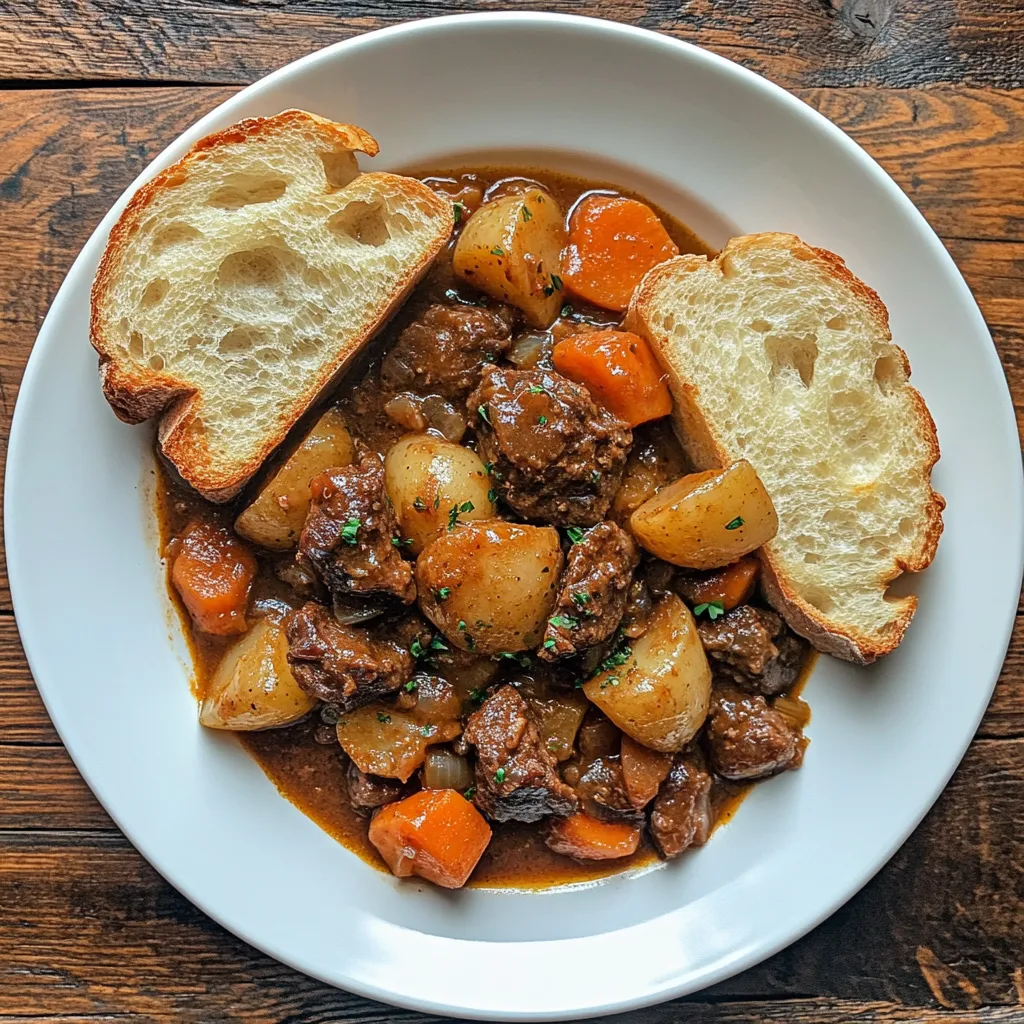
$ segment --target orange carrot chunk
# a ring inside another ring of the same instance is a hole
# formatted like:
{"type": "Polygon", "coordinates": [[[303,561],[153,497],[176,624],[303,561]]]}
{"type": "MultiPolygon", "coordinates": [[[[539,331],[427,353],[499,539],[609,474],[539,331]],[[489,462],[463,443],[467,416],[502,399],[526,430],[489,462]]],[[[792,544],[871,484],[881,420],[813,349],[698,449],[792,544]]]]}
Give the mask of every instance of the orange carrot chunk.
{"type": "Polygon", "coordinates": [[[629,856],[637,850],[641,835],[640,830],[626,824],[604,822],[582,813],[578,813],[566,818],[555,819],[549,828],[545,842],[554,852],[581,860],[600,860],[615,859],[629,856]]]}
{"type": "Polygon", "coordinates": [[[490,841],[491,829],[479,811],[460,793],[449,789],[418,792],[404,799],[384,806],[374,817],[369,827],[369,838],[396,877],[415,875],[445,888],[460,888],[465,884],[490,841]]]}
{"type": "Polygon", "coordinates": [[[750,599],[756,586],[760,565],[759,559],[752,556],[746,556],[722,568],[704,572],[679,573],[676,585],[681,596],[692,606],[715,603],[721,605],[723,611],[729,611],[750,599]]]}
{"type": "Polygon", "coordinates": [[[672,399],[665,380],[665,374],[646,341],[638,335],[622,331],[604,330],[583,332],[569,336],[555,346],[553,353],[554,366],[559,373],[586,387],[595,400],[632,426],[668,415],[672,410],[672,399]]]}
{"type": "Polygon", "coordinates": [[[197,630],[216,635],[230,635],[244,632],[247,627],[245,615],[250,588],[257,570],[256,560],[247,547],[225,527],[219,524],[200,520],[191,524],[182,538],[172,569],[172,580],[197,630]]]}
{"type": "Polygon", "coordinates": [[[656,796],[661,784],[668,775],[674,755],[651,750],[624,734],[621,741],[620,760],[625,788],[631,804],[637,808],[642,808],[656,796]]]}
{"type": "Polygon", "coordinates": [[[641,202],[620,196],[591,195],[577,205],[570,220],[568,245],[564,262],[563,281],[568,291],[586,301],[611,310],[625,310],[639,281],[654,266],[678,254],[679,250],[652,209],[641,202]]]}

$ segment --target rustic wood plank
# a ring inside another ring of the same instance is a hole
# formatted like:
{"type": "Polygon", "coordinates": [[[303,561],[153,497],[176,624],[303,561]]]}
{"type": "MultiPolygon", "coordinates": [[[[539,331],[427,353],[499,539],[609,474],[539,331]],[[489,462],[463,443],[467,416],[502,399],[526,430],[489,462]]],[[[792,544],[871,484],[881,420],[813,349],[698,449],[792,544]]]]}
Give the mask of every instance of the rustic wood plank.
{"type": "Polygon", "coordinates": [[[0,829],[111,829],[115,827],[86,784],[63,746],[8,745],[0,744],[0,829]]]}
{"type": "MultiPolygon", "coordinates": [[[[729,1021],[812,1021],[879,1020],[1021,1020],[1021,994],[1016,986],[1024,942],[1024,871],[1024,740],[977,742],[934,809],[886,869],[836,915],[798,943],[763,964],[695,999],[699,1009],[679,1005],[658,1020],[729,1021]],[[1010,1008],[1019,1016],[921,1015],[920,1006],[972,1011],[986,1005],[1010,1008]],[[790,1003],[754,1004],[760,995],[790,1003]],[[742,1002],[747,1005],[716,1008],[713,1004],[742,1002]],[[798,1000],[809,992],[820,998],[798,1000]]],[[[162,1013],[175,1020],[195,1020],[189,1004],[201,991],[201,1019],[327,1021],[334,1015],[391,1019],[399,1015],[312,982],[256,953],[223,931],[169,887],[115,830],[59,831],[0,831],[0,988],[3,1013],[30,1014],[44,1007],[50,1014],[162,1013]]]]}
{"type": "MultiPolygon", "coordinates": [[[[748,66],[787,87],[873,85],[905,87],[964,82],[1002,88],[1019,87],[1024,79],[1024,31],[1015,0],[786,0],[700,0],[682,5],[672,0],[519,0],[515,9],[595,15],[657,30],[705,47],[748,66]]],[[[316,48],[368,30],[416,18],[465,12],[508,9],[504,0],[364,0],[335,5],[313,0],[250,2],[243,0],[197,0],[185,7],[154,0],[16,0],[0,10],[0,77],[23,80],[141,80],[159,82],[246,83],[316,48]]]]}

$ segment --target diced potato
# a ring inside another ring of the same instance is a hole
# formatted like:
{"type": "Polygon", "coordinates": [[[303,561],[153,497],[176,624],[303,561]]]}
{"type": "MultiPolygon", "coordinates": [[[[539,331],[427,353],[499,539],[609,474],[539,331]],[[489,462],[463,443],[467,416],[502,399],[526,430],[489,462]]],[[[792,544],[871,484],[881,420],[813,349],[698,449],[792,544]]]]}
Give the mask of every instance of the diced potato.
{"type": "Polygon", "coordinates": [[[210,679],[207,693],[200,706],[200,723],[210,728],[239,731],[253,731],[287,726],[301,718],[315,706],[316,701],[302,690],[295,678],[287,661],[288,643],[281,625],[265,617],[258,622],[226,652],[210,679]]]}
{"type": "Polygon", "coordinates": [[[427,722],[415,712],[403,712],[381,702],[358,708],[341,716],[336,727],[339,743],[359,769],[365,773],[407,781],[424,761],[428,746],[449,741],[459,735],[461,727],[458,721],[451,720],[438,724],[427,722]]]}
{"type": "Polygon", "coordinates": [[[680,750],[694,737],[706,718],[710,702],[711,673],[692,614],[675,594],[667,594],[652,613],[647,632],[633,643],[631,654],[622,665],[606,670],[585,683],[583,688],[587,697],[626,734],[638,742],[656,751],[671,752],[680,750]]]}
{"type": "Polygon", "coordinates": [[[546,328],[554,321],[562,304],[561,253],[567,242],[562,213],[554,199],[540,188],[530,188],[521,194],[504,196],[487,203],[474,213],[463,230],[453,256],[453,267],[456,274],[497,300],[518,306],[532,326],[546,328]]]}
{"type": "Polygon", "coordinates": [[[481,459],[472,450],[428,434],[403,437],[388,452],[385,459],[385,486],[395,511],[402,538],[413,542],[407,546],[412,554],[418,554],[432,541],[455,523],[494,517],[494,502],[491,497],[491,484],[481,459]]]}
{"type": "Polygon", "coordinates": [[[661,490],[632,514],[629,527],[643,547],[661,559],[685,567],[700,569],[717,568],[735,561],[772,539],[777,533],[778,519],[770,497],[750,463],[742,460],[723,470],[712,470],[682,477],[661,490]]]}
{"type": "Polygon", "coordinates": [[[309,485],[313,477],[329,468],[350,465],[354,456],[353,442],[340,413],[333,407],[325,412],[301,444],[264,486],[254,500],[236,519],[235,528],[238,533],[260,546],[273,550],[288,550],[296,545],[307,515],[311,499],[309,485]]]}
{"type": "Polygon", "coordinates": [[[454,645],[483,654],[495,654],[532,649],[539,643],[555,603],[558,581],[564,560],[557,531],[550,527],[538,527],[493,520],[486,522],[469,522],[443,534],[422,552],[417,561],[416,578],[421,610],[454,645]]]}

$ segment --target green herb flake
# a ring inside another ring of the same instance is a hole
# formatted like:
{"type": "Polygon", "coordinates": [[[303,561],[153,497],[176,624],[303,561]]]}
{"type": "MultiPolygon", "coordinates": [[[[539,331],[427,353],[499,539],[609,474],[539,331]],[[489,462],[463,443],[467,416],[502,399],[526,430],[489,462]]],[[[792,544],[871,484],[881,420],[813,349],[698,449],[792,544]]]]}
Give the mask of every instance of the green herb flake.
{"type": "Polygon", "coordinates": [[[549,639],[544,641],[543,646],[545,649],[550,650],[556,646],[556,641],[553,639],[549,639]]]}
{"type": "Polygon", "coordinates": [[[459,513],[466,513],[470,512],[474,510],[474,504],[470,501],[464,501],[459,507],[459,513]]]}
{"type": "Polygon", "coordinates": [[[595,486],[599,484],[601,477],[601,473],[597,470],[593,470],[591,473],[591,481],[595,486]]]}
{"type": "Polygon", "coordinates": [[[498,768],[494,774],[494,782],[500,785],[503,783],[506,777],[506,770],[502,767],[503,768],[498,768]]]}
{"type": "Polygon", "coordinates": [[[404,684],[404,688],[406,691],[411,693],[416,691],[418,684],[417,680],[413,679],[404,684]]]}
{"type": "Polygon", "coordinates": [[[502,247],[495,245],[490,251],[491,254],[497,256],[504,256],[505,252],[502,247]]]}
{"type": "Polygon", "coordinates": [[[416,510],[421,512],[426,510],[426,504],[421,496],[417,496],[412,503],[412,507],[416,510]]]}
{"type": "Polygon", "coordinates": [[[553,617],[548,620],[550,625],[557,628],[573,630],[579,627],[579,620],[573,617],[569,616],[558,615],[553,617]]]}
{"type": "Polygon", "coordinates": [[[434,651],[448,651],[449,649],[440,638],[435,636],[431,641],[429,646],[429,650],[434,651]]]}
{"type": "Polygon", "coordinates": [[[360,518],[351,518],[343,525],[341,533],[341,539],[346,543],[350,545],[356,545],[358,541],[358,531],[362,524],[360,518]]]}
{"type": "Polygon", "coordinates": [[[491,426],[491,422],[488,408],[486,404],[481,404],[477,410],[480,417],[488,426],[491,426]]]}
{"type": "Polygon", "coordinates": [[[496,489],[490,488],[488,492],[488,501],[492,504],[496,502],[498,495],[496,489]]]}
{"type": "Polygon", "coordinates": [[[447,587],[443,587],[436,591],[434,595],[436,600],[440,602],[447,600],[451,593],[451,588],[447,587]]]}
{"type": "Polygon", "coordinates": [[[580,543],[584,537],[584,531],[578,527],[569,527],[566,531],[567,535],[573,544],[580,543]]]}
{"type": "Polygon", "coordinates": [[[537,423],[542,426],[548,424],[548,418],[544,415],[540,415],[537,420],[537,423]]]}
{"type": "Polygon", "coordinates": [[[467,695],[469,701],[475,704],[479,704],[483,702],[485,695],[484,691],[478,688],[472,688],[467,695]]]}
{"type": "Polygon", "coordinates": [[[521,215],[524,222],[527,222],[532,219],[532,214],[524,203],[521,209],[521,215]]]}
{"type": "Polygon", "coordinates": [[[377,712],[377,720],[382,724],[391,724],[391,716],[383,712],[377,712]]]}
{"type": "Polygon", "coordinates": [[[561,307],[560,314],[561,317],[569,317],[574,314],[574,310],[571,304],[566,303],[561,307]]]}
{"type": "Polygon", "coordinates": [[[724,526],[726,530],[734,530],[744,525],[744,519],[738,516],[724,526]]]}
{"type": "Polygon", "coordinates": [[[576,592],[572,594],[572,599],[575,604],[579,606],[586,605],[591,601],[591,596],[585,592],[576,592]]]}
{"type": "Polygon", "coordinates": [[[436,730],[436,726],[431,724],[427,724],[422,726],[420,730],[421,734],[425,737],[429,737],[433,735],[436,730]]]}
{"type": "Polygon", "coordinates": [[[393,545],[400,548],[401,547],[411,545],[413,541],[412,538],[391,537],[391,541],[393,545]]]}
{"type": "Polygon", "coordinates": [[[454,222],[457,227],[462,221],[465,207],[461,202],[455,201],[453,205],[454,222]]]}
{"type": "Polygon", "coordinates": [[[484,467],[486,475],[491,475],[494,468],[494,463],[489,461],[484,463],[484,467]]]}
{"type": "Polygon", "coordinates": [[[706,612],[709,619],[713,621],[723,614],[725,610],[722,602],[718,601],[711,601],[713,602],[702,603],[695,606],[693,610],[695,616],[699,616],[706,612]]]}
{"type": "Polygon", "coordinates": [[[472,785],[466,789],[463,794],[464,798],[468,801],[472,800],[476,792],[476,787],[472,785]]]}
{"type": "Polygon", "coordinates": [[[547,390],[543,385],[532,384],[527,391],[531,394],[548,394],[547,390]]]}
{"type": "Polygon", "coordinates": [[[554,290],[560,291],[563,290],[563,282],[560,276],[555,274],[551,274],[551,282],[554,290]]]}
{"type": "Polygon", "coordinates": [[[436,511],[439,507],[440,503],[440,497],[439,493],[435,495],[433,506],[436,511]]]}
{"type": "Polygon", "coordinates": [[[465,631],[467,627],[464,620],[459,620],[458,625],[458,630],[461,632],[465,631]]]}
{"type": "Polygon", "coordinates": [[[420,658],[424,652],[424,649],[420,640],[417,638],[412,641],[409,650],[414,658],[420,658]]]}

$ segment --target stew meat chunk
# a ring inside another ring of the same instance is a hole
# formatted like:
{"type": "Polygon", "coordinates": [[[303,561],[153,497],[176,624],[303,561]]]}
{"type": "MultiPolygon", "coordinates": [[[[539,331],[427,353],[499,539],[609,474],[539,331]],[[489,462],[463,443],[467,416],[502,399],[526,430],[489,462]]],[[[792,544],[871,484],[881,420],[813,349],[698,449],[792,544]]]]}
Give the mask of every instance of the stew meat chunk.
{"type": "Polygon", "coordinates": [[[390,627],[393,638],[379,639],[366,629],[340,625],[326,607],[314,602],[308,602],[290,617],[286,626],[286,634],[289,645],[288,659],[296,679],[305,692],[344,711],[350,711],[396,690],[412,677],[415,661],[403,641],[407,633],[418,628],[404,623],[400,628],[390,627]]]}
{"type": "Polygon", "coordinates": [[[605,518],[622,476],[633,435],[627,425],[594,403],[586,389],[553,372],[538,370],[514,370],[490,367],[468,402],[471,422],[477,432],[480,457],[493,464],[493,477],[504,500],[523,517],[564,526],[591,526],[605,518]]]}
{"type": "Polygon", "coordinates": [[[402,332],[396,344],[382,362],[382,376],[386,385],[398,391],[410,390],[422,394],[438,394],[451,399],[463,399],[479,383],[482,365],[497,361],[510,347],[512,311],[500,306],[494,311],[468,306],[437,305],[431,306],[402,332]]]}
{"type": "Polygon", "coordinates": [[[397,528],[394,513],[385,495],[383,461],[377,453],[369,453],[356,465],[328,470],[311,480],[312,504],[299,540],[299,559],[311,565],[332,593],[341,597],[374,594],[390,595],[408,604],[415,600],[416,591],[411,564],[403,560],[393,541],[397,528]]]}
{"type": "Polygon", "coordinates": [[[630,536],[614,523],[606,521],[591,529],[582,540],[571,547],[561,579],[555,610],[547,625],[543,644],[539,651],[540,656],[548,660],[573,655],[607,640],[619,625],[626,607],[633,572],[638,562],[638,551],[630,536]]]}
{"type": "Polygon", "coordinates": [[[803,753],[803,745],[800,732],[790,724],[782,714],[770,706],[762,695],[750,695],[726,683],[713,689],[710,713],[706,729],[706,739],[714,771],[725,778],[735,780],[751,780],[761,778],[800,765],[803,753]]]}
{"type": "Polygon", "coordinates": [[[363,812],[368,812],[398,799],[402,794],[405,787],[399,780],[366,774],[359,769],[354,762],[349,762],[346,777],[349,800],[354,809],[363,812]]]}
{"type": "Polygon", "coordinates": [[[790,632],[780,616],[769,610],[743,604],[713,621],[701,619],[698,624],[698,631],[716,677],[732,682],[746,690],[770,696],[781,693],[794,683],[801,669],[806,651],[806,644],[790,632]]]}
{"type": "Polygon", "coordinates": [[[709,836],[712,823],[711,789],[713,781],[698,753],[684,751],[677,755],[667,776],[652,806],[650,820],[650,833],[655,846],[663,857],[670,859],[678,856],[689,847],[703,845],[709,836]]]}
{"type": "Polygon", "coordinates": [[[568,815],[576,811],[577,799],[572,789],[558,778],[556,757],[546,748],[526,702],[514,687],[506,684],[485,701],[466,723],[464,739],[476,748],[475,802],[480,809],[496,821],[534,822],[549,814],[568,815]]]}
{"type": "Polygon", "coordinates": [[[625,823],[642,828],[644,820],[643,811],[635,808],[629,797],[624,780],[622,766],[617,755],[596,758],[584,767],[574,788],[580,801],[580,809],[589,816],[605,821],[625,823]]]}

